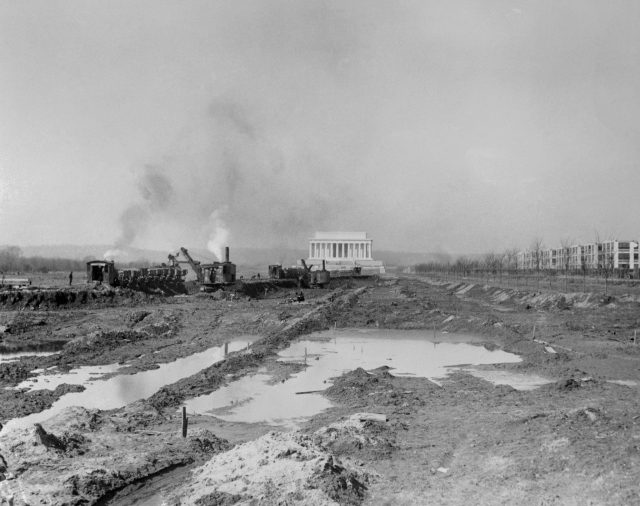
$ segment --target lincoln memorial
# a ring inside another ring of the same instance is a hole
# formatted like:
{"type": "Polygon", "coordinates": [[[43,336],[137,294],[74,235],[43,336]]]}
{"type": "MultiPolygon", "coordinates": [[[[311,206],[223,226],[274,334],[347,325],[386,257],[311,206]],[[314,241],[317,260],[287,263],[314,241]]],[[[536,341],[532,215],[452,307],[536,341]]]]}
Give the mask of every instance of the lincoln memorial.
{"type": "Polygon", "coordinates": [[[309,239],[309,256],[306,264],[321,266],[324,259],[327,270],[337,270],[348,269],[358,266],[369,272],[384,273],[384,267],[382,262],[373,260],[372,247],[372,240],[368,237],[366,232],[316,232],[313,238],[309,239]]]}

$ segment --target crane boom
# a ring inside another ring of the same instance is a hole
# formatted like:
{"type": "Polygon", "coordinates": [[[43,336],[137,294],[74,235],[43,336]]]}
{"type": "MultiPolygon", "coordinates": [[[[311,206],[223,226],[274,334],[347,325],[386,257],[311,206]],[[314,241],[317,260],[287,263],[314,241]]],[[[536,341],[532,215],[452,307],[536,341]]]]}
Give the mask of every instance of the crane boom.
{"type": "Polygon", "coordinates": [[[181,247],[179,252],[174,255],[169,254],[168,259],[173,266],[183,263],[188,263],[194,271],[196,275],[198,283],[204,287],[209,286],[234,283],[236,274],[236,266],[229,261],[228,246],[226,249],[226,257],[225,262],[221,262],[203,263],[194,259],[185,247],[181,247]],[[217,271],[221,269],[221,280],[217,282],[217,271]],[[178,259],[178,255],[182,255],[183,259],[178,259]]]}
{"type": "Polygon", "coordinates": [[[188,252],[187,248],[181,247],[180,251],[185,258],[187,263],[190,265],[196,274],[198,282],[201,283],[203,282],[203,271],[199,261],[194,260],[188,252]]]}

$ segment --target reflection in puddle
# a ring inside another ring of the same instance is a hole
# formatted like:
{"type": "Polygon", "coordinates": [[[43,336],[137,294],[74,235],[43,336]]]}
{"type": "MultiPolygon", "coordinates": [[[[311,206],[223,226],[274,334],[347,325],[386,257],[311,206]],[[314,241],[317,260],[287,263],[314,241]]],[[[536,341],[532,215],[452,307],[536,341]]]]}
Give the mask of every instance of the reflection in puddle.
{"type": "Polygon", "coordinates": [[[520,362],[520,357],[500,350],[490,351],[483,347],[467,344],[471,339],[467,336],[448,334],[445,342],[430,341],[430,332],[420,331],[374,330],[349,330],[321,332],[312,335],[316,340],[297,341],[279,354],[283,361],[304,361],[306,356],[309,367],[283,383],[268,386],[269,375],[259,374],[241,379],[208,395],[188,400],[186,404],[188,412],[215,414],[220,419],[235,422],[262,422],[294,428],[302,421],[331,406],[330,402],[319,393],[301,394],[296,393],[327,389],[328,379],[357,368],[372,369],[382,366],[390,366],[392,375],[411,375],[433,379],[445,376],[450,372],[448,366],[464,363],[470,365],[520,362]],[[330,339],[321,341],[317,338],[330,339]]]}
{"type": "Polygon", "coordinates": [[[101,381],[100,376],[117,370],[119,366],[115,364],[105,366],[85,367],[74,370],[67,374],[41,376],[36,379],[42,382],[38,388],[54,389],[58,384],[81,384],[87,387],[85,391],[65,394],[55,402],[50,409],[21,418],[11,420],[5,425],[5,429],[13,427],[22,427],[48,419],[65,408],[72,406],[80,406],[90,409],[113,409],[150,396],[162,387],[194,374],[224,359],[226,353],[246,349],[248,342],[255,340],[255,336],[249,336],[236,341],[163,364],[157,369],[149,370],[129,375],[120,375],[101,381]]]}
{"type": "Polygon", "coordinates": [[[467,372],[472,375],[490,382],[496,385],[508,385],[517,390],[532,390],[541,386],[552,382],[551,380],[537,375],[529,374],[524,374],[507,371],[489,370],[483,370],[468,368],[461,368],[460,370],[467,372]]]}

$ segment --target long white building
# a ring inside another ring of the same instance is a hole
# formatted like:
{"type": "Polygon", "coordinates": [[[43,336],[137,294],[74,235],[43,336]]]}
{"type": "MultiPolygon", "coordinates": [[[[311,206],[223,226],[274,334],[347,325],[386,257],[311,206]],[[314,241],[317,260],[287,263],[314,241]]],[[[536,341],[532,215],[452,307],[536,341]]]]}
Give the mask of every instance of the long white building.
{"type": "Polygon", "coordinates": [[[383,262],[374,260],[372,251],[373,241],[365,232],[352,232],[343,231],[339,232],[316,232],[309,242],[309,254],[306,265],[321,267],[324,259],[327,270],[347,270],[357,266],[362,268],[362,272],[373,273],[385,273],[383,262]]]}
{"type": "Polygon", "coordinates": [[[580,245],[575,245],[565,248],[542,249],[538,251],[528,250],[519,252],[517,256],[517,268],[523,270],[564,270],[573,271],[615,270],[620,272],[637,270],[640,266],[639,256],[640,250],[638,241],[629,240],[625,241],[613,240],[609,240],[598,243],[591,243],[580,245]]]}

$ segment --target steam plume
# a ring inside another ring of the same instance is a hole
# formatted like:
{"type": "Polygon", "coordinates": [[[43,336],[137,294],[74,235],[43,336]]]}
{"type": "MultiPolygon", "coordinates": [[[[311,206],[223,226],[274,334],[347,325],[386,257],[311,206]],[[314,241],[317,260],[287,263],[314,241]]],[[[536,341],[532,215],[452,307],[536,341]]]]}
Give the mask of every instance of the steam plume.
{"type": "Polygon", "coordinates": [[[214,254],[219,261],[223,261],[223,252],[224,248],[228,243],[230,234],[222,218],[223,210],[217,210],[212,213],[210,218],[212,230],[210,238],[207,244],[208,250],[214,254]]]}

